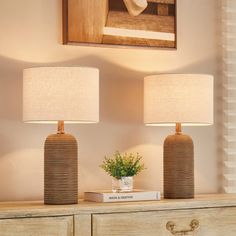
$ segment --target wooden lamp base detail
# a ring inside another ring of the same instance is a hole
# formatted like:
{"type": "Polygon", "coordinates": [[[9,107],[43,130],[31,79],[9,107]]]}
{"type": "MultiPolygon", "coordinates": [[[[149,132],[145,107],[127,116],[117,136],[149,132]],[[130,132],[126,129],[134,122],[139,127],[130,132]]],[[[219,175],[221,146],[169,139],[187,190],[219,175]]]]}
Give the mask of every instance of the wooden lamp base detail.
{"type": "Polygon", "coordinates": [[[57,134],[49,135],[45,141],[44,164],[44,203],[47,204],[57,205],[70,204],[74,204],[78,203],[78,170],[77,147],[77,142],[75,138],[71,135],[61,133],[63,134],[57,134]]]}
{"type": "Polygon", "coordinates": [[[175,199],[183,199],[194,198],[194,148],[192,139],[188,136],[180,133],[176,133],[175,135],[171,135],[167,137],[164,143],[164,198],[175,199]]]}

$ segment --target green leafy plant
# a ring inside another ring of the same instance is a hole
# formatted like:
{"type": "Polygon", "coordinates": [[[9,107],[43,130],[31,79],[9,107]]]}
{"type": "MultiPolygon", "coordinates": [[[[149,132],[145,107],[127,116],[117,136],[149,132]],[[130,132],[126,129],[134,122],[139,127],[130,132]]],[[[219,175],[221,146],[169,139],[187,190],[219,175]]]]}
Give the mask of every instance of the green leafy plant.
{"type": "Polygon", "coordinates": [[[121,179],[121,177],[135,176],[145,169],[144,164],[141,163],[142,156],[138,153],[135,155],[131,153],[129,154],[125,153],[124,155],[121,155],[119,151],[116,151],[112,158],[105,157],[105,159],[100,167],[111,176],[117,179],[121,179]]]}

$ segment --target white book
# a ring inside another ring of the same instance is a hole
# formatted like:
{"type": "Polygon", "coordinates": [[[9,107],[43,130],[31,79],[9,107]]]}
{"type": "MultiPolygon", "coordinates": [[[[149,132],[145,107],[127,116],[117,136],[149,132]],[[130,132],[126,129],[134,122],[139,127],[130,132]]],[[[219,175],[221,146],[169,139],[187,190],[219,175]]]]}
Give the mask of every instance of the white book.
{"type": "Polygon", "coordinates": [[[139,190],[135,190],[131,192],[115,192],[115,193],[108,191],[99,191],[85,192],[84,196],[84,200],[88,201],[99,202],[118,202],[137,201],[154,201],[159,200],[161,199],[160,192],[161,191],[151,191],[139,190]]]}

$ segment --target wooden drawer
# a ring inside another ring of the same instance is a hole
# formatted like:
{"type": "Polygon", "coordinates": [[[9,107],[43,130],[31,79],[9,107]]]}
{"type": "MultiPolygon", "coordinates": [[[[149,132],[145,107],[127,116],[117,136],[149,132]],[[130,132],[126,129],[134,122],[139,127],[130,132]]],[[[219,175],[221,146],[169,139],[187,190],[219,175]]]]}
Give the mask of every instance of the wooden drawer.
{"type": "Polygon", "coordinates": [[[225,208],[218,208],[183,210],[162,211],[127,213],[103,214],[97,214],[93,215],[93,236],[157,236],[185,235],[204,236],[236,236],[236,207],[229,208],[225,208]],[[188,233],[171,234],[166,228],[167,222],[173,221],[176,224],[175,231],[190,230],[190,222],[194,219],[198,220],[200,225],[196,231],[188,233]]]}
{"type": "Polygon", "coordinates": [[[32,218],[14,219],[0,220],[0,235],[3,236],[73,236],[73,216],[69,216],[67,217],[52,217],[32,218]]]}

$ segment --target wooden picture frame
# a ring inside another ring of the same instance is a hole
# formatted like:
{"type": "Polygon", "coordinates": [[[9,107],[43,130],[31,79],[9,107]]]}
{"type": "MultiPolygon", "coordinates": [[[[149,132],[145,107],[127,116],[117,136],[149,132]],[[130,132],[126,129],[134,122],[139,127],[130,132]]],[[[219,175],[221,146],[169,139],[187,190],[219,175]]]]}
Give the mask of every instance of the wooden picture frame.
{"type": "Polygon", "coordinates": [[[96,0],[62,0],[63,18],[63,44],[71,44],[103,46],[124,46],[137,47],[154,48],[177,49],[177,29],[176,25],[177,19],[177,0],[96,0]],[[136,1],[139,3],[143,3],[143,6],[136,6],[136,1]]]}

